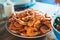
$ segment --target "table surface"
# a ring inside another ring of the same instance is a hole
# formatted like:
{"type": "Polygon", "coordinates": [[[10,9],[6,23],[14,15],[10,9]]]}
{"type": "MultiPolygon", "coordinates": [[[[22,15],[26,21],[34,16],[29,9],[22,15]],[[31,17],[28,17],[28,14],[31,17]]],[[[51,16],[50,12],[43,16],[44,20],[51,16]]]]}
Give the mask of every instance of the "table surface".
{"type": "MultiPolygon", "coordinates": [[[[15,36],[11,34],[6,30],[4,25],[6,24],[6,19],[2,19],[1,21],[0,19],[0,40],[55,40],[56,37],[55,36],[52,30],[49,34],[48,34],[45,36],[41,38],[31,39],[20,38],[15,36]],[[53,36],[53,37],[52,38],[52,36],[53,36]]],[[[36,10],[41,11],[47,13],[51,15],[53,15],[53,13],[57,11],[59,8],[58,6],[54,5],[47,4],[41,3],[35,3],[37,4],[32,7],[30,7],[36,10]]]]}

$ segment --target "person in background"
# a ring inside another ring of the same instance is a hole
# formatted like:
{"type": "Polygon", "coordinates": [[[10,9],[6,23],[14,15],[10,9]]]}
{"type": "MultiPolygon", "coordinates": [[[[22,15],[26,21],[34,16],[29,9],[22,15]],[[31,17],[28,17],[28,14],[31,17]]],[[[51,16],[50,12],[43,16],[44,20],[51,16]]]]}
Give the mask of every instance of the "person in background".
{"type": "Polygon", "coordinates": [[[59,5],[60,7],[60,0],[55,0],[55,1],[58,7],[59,5]]]}
{"type": "Polygon", "coordinates": [[[60,0],[55,0],[56,3],[60,3],[60,0]]]}

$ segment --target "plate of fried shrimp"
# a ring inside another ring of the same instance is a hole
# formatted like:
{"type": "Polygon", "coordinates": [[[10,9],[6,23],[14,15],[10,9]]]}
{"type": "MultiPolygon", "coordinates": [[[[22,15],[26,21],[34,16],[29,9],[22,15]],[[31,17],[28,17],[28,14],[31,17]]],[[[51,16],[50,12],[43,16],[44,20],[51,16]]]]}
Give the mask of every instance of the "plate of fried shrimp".
{"type": "Polygon", "coordinates": [[[25,9],[25,10],[13,13],[11,13],[10,17],[8,19],[6,28],[8,31],[10,33],[18,37],[27,38],[34,38],[43,37],[44,36],[52,30],[51,19],[51,17],[45,13],[37,11],[33,9],[32,9],[28,8],[30,9],[25,9]]]}

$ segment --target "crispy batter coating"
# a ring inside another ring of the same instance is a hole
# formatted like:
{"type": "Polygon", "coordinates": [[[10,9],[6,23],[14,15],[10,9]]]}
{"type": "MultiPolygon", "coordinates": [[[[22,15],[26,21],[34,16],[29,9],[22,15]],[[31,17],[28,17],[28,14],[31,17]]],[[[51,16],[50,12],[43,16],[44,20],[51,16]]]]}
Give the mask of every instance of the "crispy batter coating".
{"type": "Polygon", "coordinates": [[[35,36],[43,34],[45,34],[51,30],[52,28],[51,21],[51,17],[48,15],[41,12],[36,11],[33,9],[28,9],[18,12],[14,12],[17,14],[12,13],[8,20],[8,27],[9,25],[8,29],[14,33],[18,34],[17,33],[20,35],[27,36],[35,36]]]}

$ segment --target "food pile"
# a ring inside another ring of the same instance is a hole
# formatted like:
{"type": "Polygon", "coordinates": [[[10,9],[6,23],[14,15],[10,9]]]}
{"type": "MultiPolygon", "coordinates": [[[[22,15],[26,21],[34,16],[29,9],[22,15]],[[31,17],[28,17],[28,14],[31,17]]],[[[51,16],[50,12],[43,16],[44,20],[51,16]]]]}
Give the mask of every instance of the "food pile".
{"type": "Polygon", "coordinates": [[[52,28],[51,21],[51,17],[46,14],[45,14],[41,12],[39,12],[33,9],[28,9],[18,12],[12,13],[8,20],[8,29],[12,32],[19,35],[31,37],[32,36],[36,36],[45,34],[51,30],[52,28]]]}

